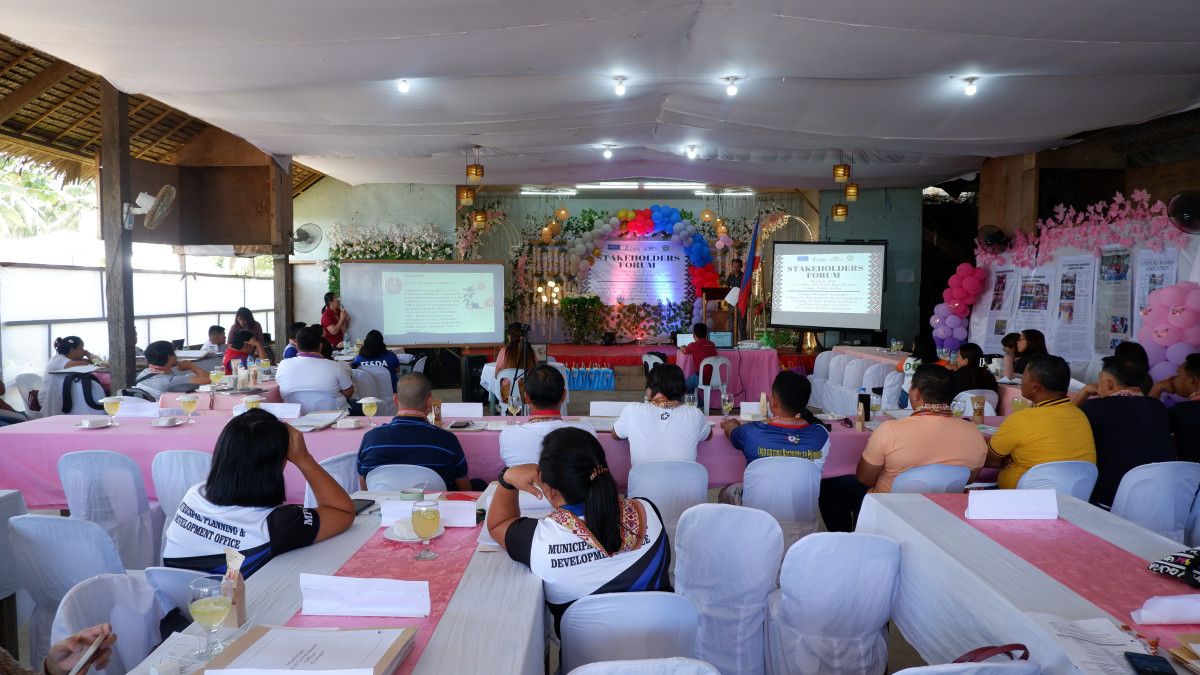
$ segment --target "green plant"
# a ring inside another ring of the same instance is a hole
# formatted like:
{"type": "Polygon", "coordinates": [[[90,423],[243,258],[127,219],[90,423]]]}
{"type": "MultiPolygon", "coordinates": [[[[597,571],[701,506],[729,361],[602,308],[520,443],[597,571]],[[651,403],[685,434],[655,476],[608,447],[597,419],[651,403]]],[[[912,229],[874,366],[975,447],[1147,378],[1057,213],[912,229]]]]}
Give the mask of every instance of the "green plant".
{"type": "Polygon", "coordinates": [[[594,295],[568,295],[561,300],[559,306],[563,321],[571,334],[572,342],[576,344],[584,344],[597,341],[603,331],[605,314],[602,310],[603,306],[598,296],[594,295]]]}

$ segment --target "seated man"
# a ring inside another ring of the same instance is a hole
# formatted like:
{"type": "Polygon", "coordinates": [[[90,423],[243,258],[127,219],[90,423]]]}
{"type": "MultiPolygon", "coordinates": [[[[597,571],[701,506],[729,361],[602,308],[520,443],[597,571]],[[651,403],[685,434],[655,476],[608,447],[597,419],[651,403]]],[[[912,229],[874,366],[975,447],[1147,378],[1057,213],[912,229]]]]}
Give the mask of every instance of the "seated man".
{"type": "Polygon", "coordinates": [[[680,352],[691,358],[694,370],[693,374],[687,377],[685,383],[687,394],[695,393],[696,388],[701,382],[701,363],[705,358],[718,356],[715,343],[707,339],[708,333],[708,326],[703,323],[696,323],[693,328],[694,341],[680,348],[680,352]]]}
{"type": "Polygon", "coordinates": [[[255,354],[257,359],[266,359],[267,356],[262,344],[254,337],[253,333],[247,330],[242,330],[234,333],[230,338],[229,347],[224,351],[223,364],[226,375],[233,375],[232,364],[235,360],[245,367],[247,358],[250,354],[255,354]]]}
{"type": "Polygon", "coordinates": [[[337,362],[326,359],[319,353],[321,345],[321,330],[319,326],[309,326],[297,332],[297,343],[299,350],[297,357],[280,362],[276,370],[276,378],[282,398],[287,401],[292,393],[302,391],[327,392],[333,397],[338,408],[343,410],[348,408],[348,399],[353,395],[354,389],[349,370],[337,362]]]}
{"type": "Polygon", "coordinates": [[[1200,353],[1193,353],[1186,357],[1184,363],[1179,366],[1176,375],[1154,384],[1148,396],[1157,399],[1164,393],[1187,398],[1177,402],[1167,410],[1179,460],[1200,462],[1200,353]]]}
{"type": "MultiPolygon", "coordinates": [[[[732,417],[721,422],[721,426],[733,447],[744,454],[747,464],[760,458],[777,456],[807,459],[822,467],[829,452],[829,431],[822,424],[811,421],[807,408],[812,386],[805,377],[792,371],[782,371],[774,378],[769,399],[770,420],[743,424],[732,417]]],[[[722,489],[718,499],[722,503],[740,504],[741,483],[735,483],[722,489]]]]}
{"type": "Polygon", "coordinates": [[[1029,357],[1021,382],[1022,396],[1032,402],[1033,406],[1013,413],[1004,420],[990,440],[987,467],[1001,468],[998,480],[1001,489],[1013,489],[1024,472],[1038,464],[1057,461],[1097,461],[1091,426],[1086,415],[1066,397],[1071,375],[1065,359],[1045,353],[1029,357]]]}
{"type": "Polygon", "coordinates": [[[210,383],[209,373],[190,361],[179,361],[173,344],[168,341],[155,341],[148,345],[145,352],[148,367],[135,378],[134,387],[148,393],[156,400],[169,391],[185,389],[179,385],[198,385],[210,383]],[[175,372],[175,368],[189,373],[180,374],[175,372]]]}
{"type": "Polygon", "coordinates": [[[288,333],[288,344],[283,353],[282,359],[288,359],[296,357],[299,352],[296,341],[296,337],[299,331],[305,328],[307,324],[303,322],[294,322],[289,326],[288,333]]]}
{"type": "Polygon", "coordinates": [[[538,463],[544,436],[554,430],[565,427],[578,427],[595,436],[594,430],[587,423],[563,421],[560,414],[562,403],[566,395],[565,379],[555,367],[539,364],[524,376],[524,398],[530,409],[530,417],[526,424],[508,426],[499,434],[499,453],[506,467],[538,463]]]}
{"type": "Polygon", "coordinates": [[[906,418],[884,422],[871,435],[853,476],[830,477],[821,481],[819,505],[826,527],[831,531],[852,532],[852,514],[860,510],[863,498],[868,493],[889,493],[896,476],[909,469],[932,464],[964,466],[971,470],[969,482],[974,481],[985,462],[987,447],[982,434],[975,425],[954,416],[949,405],[954,397],[954,376],[951,370],[936,364],[921,364],[914,370],[909,395],[914,412],[906,418]]]}
{"type": "Polygon", "coordinates": [[[219,325],[211,325],[208,330],[208,340],[201,345],[201,350],[209,350],[220,353],[225,351],[226,339],[226,335],[225,328],[219,325]]]}
{"type": "Polygon", "coordinates": [[[629,439],[631,466],[649,460],[676,460],[695,461],[697,454],[697,444],[711,437],[712,431],[703,412],[695,407],[681,404],[686,384],[681,368],[674,364],[660,364],[651,370],[647,378],[646,403],[633,403],[625,407],[614,424],[612,434],[617,440],[629,439]]]}
{"type": "Polygon", "coordinates": [[[433,400],[430,380],[424,373],[412,372],[400,377],[394,399],[398,410],[396,415],[389,423],[368,431],[363,437],[358,452],[357,464],[361,487],[366,490],[366,476],[372,470],[381,466],[396,464],[407,464],[424,466],[438,472],[447,490],[483,490],[487,485],[482,481],[473,482],[467,478],[468,466],[462,447],[454,434],[430,423],[427,417],[432,408],[433,400]]]}
{"type": "Polygon", "coordinates": [[[1166,408],[1160,401],[1142,395],[1141,384],[1148,371],[1145,361],[1115,356],[1104,357],[1096,390],[1099,397],[1088,400],[1079,405],[1091,425],[1095,446],[1098,477],[1089,502],[1104,508],[1110,508],[1121,479],[1130,470],[1143,464],[1176,460],[1176,454],[1170,435],[1170,424],[1166,408]]]}

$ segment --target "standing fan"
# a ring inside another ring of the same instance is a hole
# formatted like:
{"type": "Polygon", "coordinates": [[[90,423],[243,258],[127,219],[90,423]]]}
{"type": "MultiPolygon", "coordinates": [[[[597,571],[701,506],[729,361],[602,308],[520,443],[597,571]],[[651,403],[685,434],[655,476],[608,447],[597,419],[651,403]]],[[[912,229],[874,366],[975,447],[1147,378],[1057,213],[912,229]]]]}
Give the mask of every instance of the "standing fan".
{"type": "Polygon", "coordinates": [[[320,227],[313,223],[307,223],[297,228],[292,238],[293,248],[296,253],[307,253],[315,250],[322,240],[322,231],[320,227]]]}
{"type": "Polygon", "coordinates": [[[1200,192],[1190,191],[1176,193],[1170,200],[1167,207],[1167,216],[1176,228],[1188,234],[1200,234],[1200,192]]]}
{"type": "Polygon", "coordinates": [[[1011,239],[1003,230],[994,225],[986,225],[979,230],[976,240],[982,250],[991,254],[997,254],[1002,253],[1008,249],[1011,239]]]}
{"type": "Polygon", "coordinates": [[[133,229],[135,215],[144,215],[143,223],[145,228],[153,230],[164,220],[169,213],[176,196],[176,188],[168,184],[163,186],[155,196],[143,192],[138,195],[134,204],[127,203],[123,205],[124,228],[129,231],[133,229]]]}

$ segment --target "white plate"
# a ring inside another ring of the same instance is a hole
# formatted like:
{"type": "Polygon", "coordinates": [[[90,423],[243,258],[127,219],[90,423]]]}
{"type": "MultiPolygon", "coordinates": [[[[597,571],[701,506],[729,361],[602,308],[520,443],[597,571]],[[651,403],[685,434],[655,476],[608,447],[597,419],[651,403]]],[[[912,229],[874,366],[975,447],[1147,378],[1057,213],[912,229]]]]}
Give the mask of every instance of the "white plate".
{"type": "MultiPolygon", "coordinates": [[[[422,541],[418,536],[411,539],[402,538],[397,535],[393,527],[388,527],[384,533],[385,538],[394,541],[406,543],[412,543],[422,541]]],[[[439,528],[433,538],[435,538],[445,532],[445,527],[439,524],[439,528]]]]}
{"type": "Polygon", "coordinates": [[[177,418],[174,424],[159,424],[147,423],[147,426],[151,427],[172,428],[188,423],[187,418],[177,418]]]}
{"type": "Polygon", "coordinates": [[[707,421],[707,422],[709,426],[714,426],[716,425],[716,421],[710,420],[707,421]]]}
{"type": "Polygon", "coordinates": [[[103,425],[99,426],[83,426],[82,422],[72,425],[76,428],[81,429],[100,429],[107,428],[111,426],[115,426],[120,423],[107,423],[103,425]]]}
{"type": "Polygon", "coordinates": [[[817,418],[828,421],[835,420],[839,420],[846,416],[830,413],[822,413],[816,415],[817,418]]]}

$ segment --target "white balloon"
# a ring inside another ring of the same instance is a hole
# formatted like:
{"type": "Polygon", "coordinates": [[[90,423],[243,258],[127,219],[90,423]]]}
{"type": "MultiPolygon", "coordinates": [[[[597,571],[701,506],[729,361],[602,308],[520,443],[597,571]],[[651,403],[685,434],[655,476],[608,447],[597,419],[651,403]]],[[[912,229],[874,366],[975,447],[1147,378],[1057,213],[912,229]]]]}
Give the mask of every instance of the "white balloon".
{"type": "Polygon", "coordinates": [[[682,222],[677,222],[672,225],[672,229],[675,234],[680,233],[685,227],[682,222]]]}
{"type": "Polygon", "coordinates": [[[581,258],[577,253],[572,252],[569,257],[571,264],[576,265],[580,262],[581,258]]]}
{"type": "Polygon", "coordinates": [[[612,216],[609,221],[609,224],[614,227],[619,227],[620,221],[617,216],[612,216]]]}
{"type": "Polygon", "coordinates": [[[685,230],[689,236],[694,236],[697,232],[696,228],[694,226],[688,225],[685,230]]]}
{"type": "Polygon", "coordinates": [[[681,220],[679,224],[680,224],[685,228],[691,227],[691,225],[692,225],[690,220],[681,220]]]}
{"type": "Polygon", "coordinates": [[[586,250],[585,246],[581,243],[576,246],[575,249],[576,253],[581,256],[585,255],[586,250]]]}
{"type": "Polygon", "coordinates": [[[597,218],[593,223],[594,228],[595,227],[600,227],[604,224],[604,220],[600,218],[597,218]]]}
{"type": "Polygon", "coordinates": [[[605,235],[611,234],[613,229],[611,225],[606,223],[602,225],[601,230],[605,235]]]}

